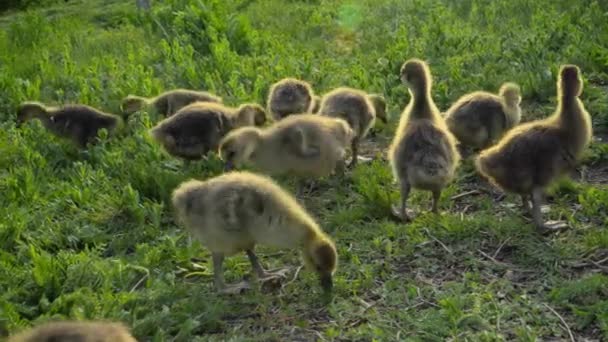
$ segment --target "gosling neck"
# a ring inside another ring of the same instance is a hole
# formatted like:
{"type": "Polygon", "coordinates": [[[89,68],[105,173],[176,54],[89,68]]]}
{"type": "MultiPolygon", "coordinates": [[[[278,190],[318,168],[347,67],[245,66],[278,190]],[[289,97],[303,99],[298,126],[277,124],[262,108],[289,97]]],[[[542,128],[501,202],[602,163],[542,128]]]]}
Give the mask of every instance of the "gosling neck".
{"type": "Polygon", "coordinates": [[[558,109],[558,121],[562,130],[565,134],[568,144],[568,148],[574,156],[578,156],[582,151],[584,147],[588,144],[591,137],[591,124],[590,119],[582,103],[578,97],[570,95],[571,96],[561,96],[559,100],[558,109]]]}
{"type": "Polygon", "coordinates": [[[435,106],[430,95],[430,90],[426,82],[421,85],[410,90],[412,97],[410,103],[410,109],[411,107],[410,116],[411,118],[422,119],[433,119],[435,116],[436,107],[435,106]]]}
{"type": "Polygon", "coordinates": [[[567,95],[561,94],[558,103],[558,109],[560,120],[565,127],[565,128],[572,127],[583,120],[581,118],[582,110],[582,105],[579,100],[577,96],[567,95]]]}
{"type": "Polygon", "coordinates": [[[506,128],[511,128],[515,126],[520,122],[521,118],[521,110],[518,104],[511,103],[507,102],[503,103],[503,111],[505,114],[506,124],[506,128]]]}

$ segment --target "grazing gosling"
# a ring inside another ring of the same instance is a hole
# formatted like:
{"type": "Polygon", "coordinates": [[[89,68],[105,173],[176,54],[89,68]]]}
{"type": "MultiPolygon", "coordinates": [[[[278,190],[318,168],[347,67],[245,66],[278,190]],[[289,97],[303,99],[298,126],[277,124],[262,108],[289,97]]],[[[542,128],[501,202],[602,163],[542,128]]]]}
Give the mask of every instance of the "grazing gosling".
{"type": "Polygon", "coordinates": [[[136,342],[136,339],[130,334],[128,329],[121,323],[86,321],[62,321],[60,322],[49,322],[12,336],[9,338],[8,342],[136,342]]]}
{"type": "Polygon", "coordinates": [[[330,175],[335,169],[342,170],[346,153],[346,148],[350,145],[354,135],[353,131],[344,120],[311,114],[301,114],[288,117],[264,129],[249,127],[238,129],[231,132],[221,141],[219,151],[221,159],[225,161],[227,169],[250,165],[262,172],[273,175],[290,174],[301,176],[321,177],[330,175]]]}
{"type": "Polygon", "coordinates": [[[93,142],[97,135],[98,131],[105,128],[111,133],[124,126],[123,119],[118,116],[104,112],[86,105],[66,105],[59,107],[48,107],[39,102],[28,101],[20,104],[17,110],[17,123],[19,126],[28,120],[37,119],[42,123],[45,128],[57,136],[71,140],[82,148],[86,148],[87,143],[93,142]]]}
{"type": "Polygon", "coordinates": [[[315,105],[313,89],[309,83],[295,78],[284,78],[271,86],[268,97],[267,104],[269,113],[276,122],[290,115],[294,114],[311,113],[315,105]]]}
{"type": "Polygon", "coordinates": [[[341,87],[331,91],[323,96],[319,111],[320,115],[345,119],[355,133],[351,148],[352,152],[352,160],[349,166],[353,167],[357,164],[358,158],[358,147],[361,139],[365,137],[375,122],[377,115],[382,121],[386,122],[386,103],[381,95],[370,95],[360,90],[345,87],[341,87]]]}
{"type": "Polygon", "coordinates": [[[406,204],[411,188],[416,188],[431,191],[433,195],[432,211],[438,213],[438,202],[442,189],[453,179],[460,157],[456,147],[456,140],[449,131],[431,97],[432,78],[428,66],[424,61],[417,59],[410,59],[404,63],[401,69],[401,79],[408,86],[411,97],[410,102],[402,113],[399,125],[392,143],[389,149],[389,157],[395,178],[399,181],[401,194],[401,205],[399,209],[393,207],[393,213],[408,222],[410,218],[406,209],[406,204]]]}
{"type": "Polygon", "coordinates": [[[150,130],[151,136],[164,147],[169,154],[187,161],[200,159],[211,151],[217,151],[220,142],[226,133],[235,128],[247,126],[262,126],[266,120],[266,113],[260,105],[254,104],[244,104],[237,108],[226,107],[222,104],[210,102],[196,102],[181,109],[175,114],[163,120],[150,130]]]}
{"type": "Polygon", "coordinates": [[[249,286],[245,284],[226,285],[223,276],[223,258],[245,251],[259,280],[273,277],[262,266],[254,252],[254,247],[258,244],[281,248],[301,248],[305,263],[318,274],[322,288],[327,292],[332,289],[332,277],[337,265],[337,253],[334,243],[307,212],[298,204],[294,198],[268,177],[262,176],[247,172],[231,172],[203,181],[191,180],[181,184],[173,193],[172,202],[180,222],[184,224],[191,234],[212,252],[215,286],[222,293],[238,293],[249,286]]]}
{"type": "Polygon", "coordinates": [[[519,86],[513,83],[506,83],[501,86],[498,95],[482,91],[473,92],[462,97],[446,112],[445,119],[450,130],[457,138],[461,144],[475,148],[485,148],[490,146],[503,136],[505,132],[519,124],[521,117],[521,107],[520,109],[521,98],[519,86]]]}
{"type": "Polygon", "coordinates": [[[172,115],[182,108],[194,102],[204,102],[223,103],[222,98],[205,91],[199,91],[184,89],[175,89],[165,92],[155,97],[149,98],[133,95],[129,95],[122,100],[121,107],[122,113],[128,115],[147,108],[155,111],[159,114],[168,117],[172,115]]]}
{"type": "Polygon", "coordinates": [[[498,144],[481,152],[476,161],[477,170],[495,185],[506,191],[521,195],[524,208],[529,210],[528,199],[532,197],[532,210],[533,220],[538,230],[543,232],[564,227],[563,222],[544,223],[541,216],[541,203],[543,191],[559,176],[575,166],[585,149],[589,145],[592,135],[591,119],[579,97],[583,89],[583,84],[579,68],[574,65],[563,65],[560,69],[557,85],[558,102],[556,111],[548,118],[523,124],[508,132],[498,144]]]}

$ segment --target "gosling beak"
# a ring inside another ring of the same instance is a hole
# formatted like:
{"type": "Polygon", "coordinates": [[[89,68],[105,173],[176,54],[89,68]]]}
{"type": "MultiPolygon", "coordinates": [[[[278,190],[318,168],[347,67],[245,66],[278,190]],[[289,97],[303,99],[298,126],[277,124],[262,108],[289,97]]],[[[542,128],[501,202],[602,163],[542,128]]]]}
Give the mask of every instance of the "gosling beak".
{"type": "Polygon", "coordinates": [[[325,292],[331,292],[333,288],[333,284],[332,275],[328,273],[326,274],[321,274],[320,277],[320,284],[324,291],[325,292]]]}
{"type": "Polygon", "coordinates": [[[224,172],[228,172],[232,170],[234,167],[232,161],[226,161],[224,167],[224,172]]]}

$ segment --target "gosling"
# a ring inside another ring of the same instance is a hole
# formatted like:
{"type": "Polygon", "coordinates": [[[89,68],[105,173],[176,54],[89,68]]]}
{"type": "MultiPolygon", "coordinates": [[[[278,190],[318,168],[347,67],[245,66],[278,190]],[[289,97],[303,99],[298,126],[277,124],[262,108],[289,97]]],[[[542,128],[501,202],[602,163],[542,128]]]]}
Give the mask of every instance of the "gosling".
{"type": "Polygon", "coordinates": [[[226,164],[226,170],[247,165],[252,166],[264,173],[272,175],[289,174],[298,176],[319,177],[329,176],[333,171],[343,171],[346,150],[354,137],[354,132],[344,120],[311,114],[301,114],[288,117],[264,129],[253,127],[240,128],[227,134],[220,144],[219,153],[221,158],[226,164]]]}
{"type": "Polygon", "coordinates": [[[370,129],[374,124],[377,117],[386,123],[386,103],[383,97],[379,95],[370,95],[360,90],[345,87],[341,87],[333,90],[323,96],[319,111],[320,115],[341,118],[348,123],[355,133],[355,137],[352,142],[351,148],[352,154],[352,160],[349,166],[353,167],[357,164],[358,158],[358,149],[360,141],[367,135],[370,129]]]}
{"type": "Polygon", "coordinates": [[[337,266],[337,253],[334,243],[307,212],[298,204],[294,198],[268,177],[246,172],[230,172],[205,181],[191,180],[181,184],[173,193],[172,202],[179,220],[193,236],[211,251],[212,255],[215,287],[222,293],[239,293],[250,286],[245,283],[226,285],[223,276],[223,261],[225,257],[244,251],[247,255],[255,273],[260,281],[275,277],[263,268],[254,252],[254,247],[258,244],[281,248],[301,248],[305,263],[318,274],[322,288],[327,292],[331,291],[333,283],[332,278],[337,266]]]}
{"type": "Polygon", "coordinates": [[[173,89],[152,98],[148,98],[134,95],[129,95],[122,100],[121,107],[123,114],[128,115],[132,114],[138,111],[146,109],[154,111],[159,114],[168,117],[172,115],[182,108],[195,102],[202,102],[223,103],[222,98],[206,91],[199,91],[184,89],[173,89]]]}
{"type": "Polygon", "coordinates": [[[505,132],[516,126],[521,121],[521,98],[519,86],[513,83],[505,83],[501,87],[498,95],[482,91],[473,92],[460,98],[446,113],[445,118],[448,127],[462,145],[478,149],[488,147],[495,143],[503,136],[505,132]]]}
{"type": "Polygon", "coordinates": [[[591,118],[580,99],[583,88],[583,83],[579,68],[574,65],[563,65],[560,69],[557,85],[558,104],[554,114],[547,118],[523,124],[508,132],[498,144],[481,152],[476,161],[477,170],[495,185],[508,192],[520,194],[525,210],[530,210],[528,201],[531,196],[533,222],[538,230],[543,233],[566,227],[565,222],[555,221],[545,223],[542,218],[541,207],[543,192],[553,181],[568,170],[575,167],[592,138],[591,118]]]}
{"type": "Polygon", "coordinates": [[[432,212],[438,213],[438,203],[442,190],[453,178],[460,159],[456,146],[456,139],[449,131],[431,97],[432,79],[428,65],[424,61],[417,59],[410,59],[404,63],[401,69],[401,80],[408,86],[411,97],[410,102],[402,113],[399,125],[389,150],[389,158],[395,178],[400,182],[401,205],[399,209],[393,207],[393,213],[404,221],[411,221],[406,209],[407,200],[412,187],[433,192],[432,212]]]}
{"type": "Polygon", "coordinates": [[[123,127],[124,123],[121,117],[112,114],[106,113],[86,105],[67,105],[59,107],[48,107],[39,102],[28,101],[20,104],[17,110],[17,123],[19,126],[28,121],[34,119],[39,120],[46,129],[58,137],[69,139],[81,148],[86,148],[88,143],[92,143],[101,129],[105,129],[111,133],[123,127]]]}
{"type": "Polygon", "coordinates": [[[315,97],[314,92],[310,84],[305,81],[293,78],[284,78],[271,86],[268,97],[267,104],[269,113],[274,120],[278,121],[290,115],[305,113],[312,113],[315,106],[315,97]]]}
{"type": "Polygon", "coordinates": [[[174,115],[163,120],[149,131],[154,140],[161,144],[169,154],[183,159],[188,162],[201,159],[211,151],[216,152],[220,142],[224,135],[235,128],[247,126],[262,126],[266,119],[266,113],[260,105],[254,104],[244,104],[236,108],[227,107],[222,104],[209,102],[196,102],[181,109],[174,115]]]}
{"type": "Polygon", "coordinates": [[[128,329],[121,323],[90,321],[57,321],[43,324],[20,333],[9,337],[8,342],[48,342],[55,341],[59,342],[63,341],[68,342],[137,342],[135,338],[130,334],[128,329]]]}

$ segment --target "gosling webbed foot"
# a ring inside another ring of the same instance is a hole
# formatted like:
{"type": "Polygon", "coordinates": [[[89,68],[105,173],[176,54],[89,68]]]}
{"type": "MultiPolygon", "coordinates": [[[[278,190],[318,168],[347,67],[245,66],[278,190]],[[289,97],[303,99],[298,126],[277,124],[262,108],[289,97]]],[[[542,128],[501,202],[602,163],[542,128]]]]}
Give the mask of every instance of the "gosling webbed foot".
{"type": "Polygon", "coordinates": [[[391,208],[391,213],[393,217],[405,223],[411,222],[413,220],[413,216],[414,216],[413,212],[409,209],[401,210],[403,209],[399,206],[393,205],[391,208]]]}
{"type": "Polygon", "coordinates": [[[263,272],[264,273],[258,275],[258,280],[261,282],[271,281],[277,279],[285,279],[287,276],[290,270],[289,268],[279,268],[281,269],[273,270],[274,271],[267,270],[263,272]]]}
{"type": "Polygon", "coordinates": [[[245,281],[241,281],[241,282],[234,284],[229,284],[225,285],[220,290],[219,288],[219,293],[224,294],[233,295],[242,294],[242,293],[251,289],[251,286],[249,282],[245,281]]]}
{"type": "Polygon", "coordinates": [[[360,156],[355,157],[357,158],[351,158],[351,160],[348,165],[348,168],[351,169],[355,168],[358,164],[362,164],[371,163],[374,159],[372,158],[360,156]]]}
{"type": "Polygon", "coordinates": [[[272,271],[264,271],[264,273],[258,275],[258,280],[263,291],[271,291],[274,289],[280,288],[285,279],[286,279],[289,272],[289,268],[285,268],[272,271]]]}
{"type": "Polygon", "coordinates": [[[318,185],[316,181],[312,180],[302,180],[304,181],[300,181],[297,187],[296,194],[297,197],[309,196],[312,193],[318,188],[318,185]]]}
{"type": "Polygon", "coordinates": [[[546,222],[540,226],[537,227],[538,231],[543,234],[548,234],[565,230],[569,228],[569,226],[567,222],[563,221],[552,220],[546,222]]]}

